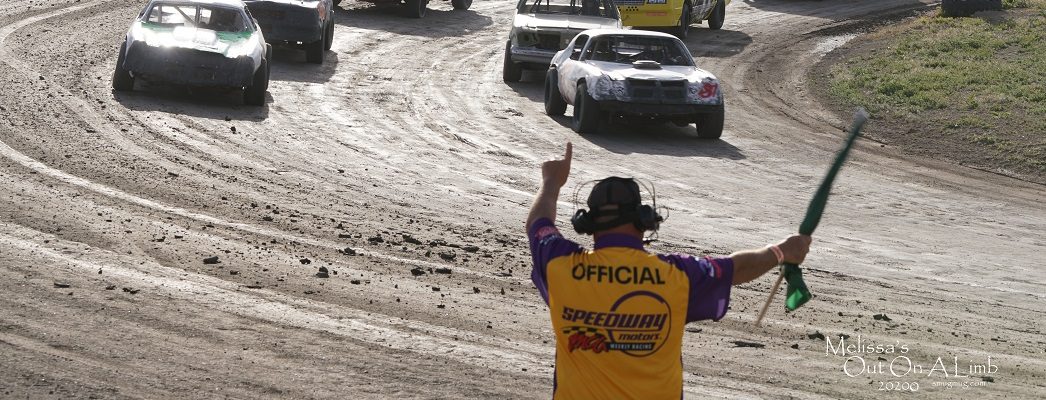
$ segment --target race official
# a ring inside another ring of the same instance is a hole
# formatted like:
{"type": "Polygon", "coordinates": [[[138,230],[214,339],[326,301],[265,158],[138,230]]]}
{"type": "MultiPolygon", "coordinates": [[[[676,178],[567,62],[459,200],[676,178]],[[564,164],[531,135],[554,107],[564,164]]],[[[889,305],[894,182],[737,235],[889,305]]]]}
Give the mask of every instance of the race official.
{"type": "Polygon", "coordinates": [[[529,215],[526,225],[534,264],[532,279],[549,308],[556,341],[556,354],[553,399],[680,399],[683,387],[681,347],[685,323],[694,321],[722,319],[728,307],[731,287],[757,278],[783,262],[802,264],[812,239],[808,236],[795,235],[766,248],[736,252],[727,257],[696,257],[679,254],[652,254],[643,249],[644,231],[656,230],[662,219],[653,207],[643,203],[639,185],[633,179],[612,177],[601,180],[593,188],[587,199],[588,210],[579,210],[571,222],[577,232],[594,235],[594,246],[590,251],[563,237],[554,225],[559,192],[568,179],[573,146],[568,142],[564,159],[545,162],[542,166],[543,182],[529,215]]]}

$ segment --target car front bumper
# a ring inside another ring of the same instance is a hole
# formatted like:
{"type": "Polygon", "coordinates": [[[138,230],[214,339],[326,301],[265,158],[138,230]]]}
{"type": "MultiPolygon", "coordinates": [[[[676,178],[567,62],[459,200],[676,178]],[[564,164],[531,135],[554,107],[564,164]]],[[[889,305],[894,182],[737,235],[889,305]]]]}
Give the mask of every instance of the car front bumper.
{"type": "Polygon", "coordinates": [[[248,56],[229,58],[217,53],[191,49],[167,47],[154,47],[141,42],[133,42],[125,55],[124,68],[136,76],[151,81],[156,81],[182,85],[208,87],[246,87],[251,84],[254,73],[253,60],[248,56]]]}
{"type": "Polygon", "coordinates": [[[613,100],[599,101],[600,110],[606,112],[618,115],[655,118],[674,118],[722,112],[725,109],[723,104],[713,105],[687,104],[660,104],[628,102],[613,100]]]}
{"type": "Polygon", "coordinates": [[[514,62],[537,64],[549,66],[557,51],[548,50],[531,47],[525,47],[513,45],[510,49],[511,57],[514,62]]]}

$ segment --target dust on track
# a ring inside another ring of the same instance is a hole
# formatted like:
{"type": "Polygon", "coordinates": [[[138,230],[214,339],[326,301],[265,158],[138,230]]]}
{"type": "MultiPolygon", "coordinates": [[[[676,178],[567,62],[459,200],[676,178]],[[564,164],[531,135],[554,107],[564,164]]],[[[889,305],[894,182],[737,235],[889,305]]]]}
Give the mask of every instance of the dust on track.
{"type": "MultiPolygon", "coordinates": [[[[547,397],[551,387],[552,340],[545,309],[529,282],[529,255],[520,231],[540,161],[558,153],[567,139],[576,145],[576,182],[624,172],[657,180],[661,202],[675,211],[662,233],[662,249],[720,253],[760,245],[790,232],[838,142],[840,125],[807,92],[806,70],[818,60],[816,30],[886,10],[922,6],[915,1],[733,2],[722,32],[696,28],[688,42],[702,66],[723,78],[728,91],[727,126],[723,142],[698,142],[690,131],[666,126],[581,137],[542,113],[540,74],[510,86],[500,82],[500,55],[511,19],[511,1],[478,1],[463,14],[440,2],[423,21],[403,19],[391,9],[353,3],[339,15],[334,53],[323,66],[306,65],[295,51],[277,51],[269,104],[260,109],[236,105],[234,95],[195,94],[162,87],[113,96],[108,87],[117,45],[140,1],[61,2],[46,10],[3,9],[4,30],[0,138],[0,269],[5,295],[0,297],[0,395],[39,397],[51,391],[72,396],[153,397],[192,389],[202,397],[547,397]],[[339,272],[327,279],[313,277],[319,265],[339,272]],[[201,260],[214,254],[222,263],[204,266],[201,260]]],[[[908,163],[867,142],[844,172],[809,263],[808,281],[819,298],[792,316],[777,315],[761,330],[750,325],[770,279],[735,288],[733,311],[718,324],[696,324],[685,340],[686,391],[694,396],[876,398],[872,386],[848,379],[809,332],[840,333],[913,343],[919,356],[994,354],[1003,367],[998,384],[963,395],[1026,397],[1041,390],[1042,358],[1043,272],[1033,262],[1043,249],[1043,188],[976,172],[908,163]],[[736,338],[767,344],[762,350],[730,347],[736,338]],[[895,322],[874,321],[874,313],[887,313],[895,322]]],[[[923,389],[942,398],[955,392],[923,389]]]]}

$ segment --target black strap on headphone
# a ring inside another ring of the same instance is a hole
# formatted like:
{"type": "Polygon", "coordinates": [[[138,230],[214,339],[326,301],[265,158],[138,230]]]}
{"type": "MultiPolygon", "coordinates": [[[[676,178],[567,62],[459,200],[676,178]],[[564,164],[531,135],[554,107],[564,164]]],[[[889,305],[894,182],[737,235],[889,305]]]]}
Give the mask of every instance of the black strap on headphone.
{"type": "MultiPolygon", "coordinates": [[[[641,198],[636,181],[632,178],[610,177],[601,181],[597,184],[619,182],[623,183],[633,191],[633,197],[635,201],[621,204],[617,204],[618,208],[609,210],[601,209],[586,210],[581,208],[577,210],[571,220],[574,230],[581,234],[593,234],[598,231],[612,228],[627,223],[633,223],[635,227],[641,231],[656,231],[663,219],[652,206],[641,204],[641,198]],[[615,218],[601,222],[597,222],[598,218],[616,216],[615,218]]],[[[608,190],[605,202],[609,204],[615,204],[611,196],[612,191],[608,190]]]]}

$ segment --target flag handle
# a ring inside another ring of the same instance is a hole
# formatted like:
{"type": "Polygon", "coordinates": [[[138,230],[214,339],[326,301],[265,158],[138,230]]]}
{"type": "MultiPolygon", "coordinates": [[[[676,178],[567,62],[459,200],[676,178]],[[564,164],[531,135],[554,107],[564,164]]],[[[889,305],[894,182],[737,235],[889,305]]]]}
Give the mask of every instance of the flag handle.
{"type": "Polygon", "coordinates": [[[784,273],[782,271],[773,286],[766,301],[759,314],[755,323],[757,327],[760,326],[763,319],[775,295],[778,290],[781,283],[784,278],[784,273]]]}

